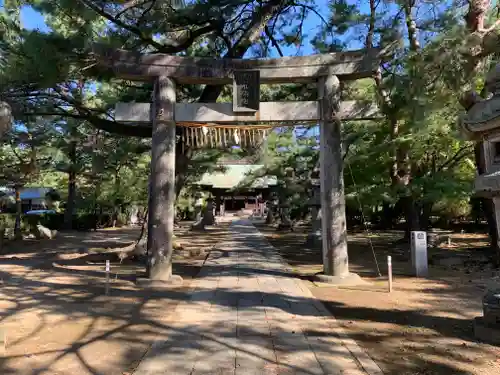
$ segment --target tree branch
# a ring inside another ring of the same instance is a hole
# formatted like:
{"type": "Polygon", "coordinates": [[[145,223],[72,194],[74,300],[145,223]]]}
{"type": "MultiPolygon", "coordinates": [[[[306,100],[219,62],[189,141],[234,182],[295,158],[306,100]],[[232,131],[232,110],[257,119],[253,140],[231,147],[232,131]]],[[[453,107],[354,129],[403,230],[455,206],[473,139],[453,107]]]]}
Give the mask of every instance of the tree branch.
{"type": "Polygon", "coordinates": [[[344,143],[345,151],[342,159],[343,159],[344,162],[345,160],[348,155],[350,148],[355,142],[363,136],[360,136],[362,135],[352,136],[349,142],[347,142],[347,139],[344,143]]]}
{"type": "Polygon", "coordinates": [[[140,5],[144,5],[149,2],[155,3],[151,0],[146,0],[140,1],[136,0],[132,0],[123,4],[123,9],[115,15],[115,18],[118,18],[129,10],[140,5]]]}
{"type": "Polygon", "coordinates": [[[273,45],[276,49],[278,53],[282,58],[284,55],[278,43],[272,34],[268,26],[266,25],[264,29],[266,34],[273,45]]]}
{"type": "Polygon", "coordinates": [[[196,39],[201,36],[212,31],[216,30],[217,26],[216,23],[210,23],[193,31],[191,30],[185,30],[186,37],[181,41],[174,42],[170,45],[165,45],[155,41],[150,37],[144,34],[140,28],[127,24],[101,9],[88,0],[77,0],[79,1],[99,15],[118,26],[134,34],[143,42],[155,48],[159,52],[169,54],[177,53],[183,51],[190,46],[191,46],[196,39]]]}
{"type": "Polygon", "coordinates": [[[323,22],[325,26],[328,26],[329,24],[327,20],[313,7],[305,4],[302,4],[294,2],[294,3],[290,5],[294,6],[298,6],[311,11],[317,15],[321,20],[323,22]]]}
{"type": "Polygon", "coordinates": [[[438,172],[442,171],[446,168],[451,168],[455,166],[461,160],[465,157],[467,156],[467,154],[473,151],[473,145],[468,144],[463,146],[451,157],[451,158],[446,161],[440,166],[437,169],[438,172]]]}
{"type": "MultiPolygon", "coordinates": [[[[255,12],[250,22],[250,24],[243,34],[233,46],[233,48],[229,49],[223,58],[242,58],[249,48],[254,43],[259,39],[260,35],[271,18],[277,14],[288,2],[288,0],[270,0],[261,8],[255,12]]],[[[215,102],[222,91],[223,86],[219,85],[206,85],[198,101],[201,102],[215,102]]]]}

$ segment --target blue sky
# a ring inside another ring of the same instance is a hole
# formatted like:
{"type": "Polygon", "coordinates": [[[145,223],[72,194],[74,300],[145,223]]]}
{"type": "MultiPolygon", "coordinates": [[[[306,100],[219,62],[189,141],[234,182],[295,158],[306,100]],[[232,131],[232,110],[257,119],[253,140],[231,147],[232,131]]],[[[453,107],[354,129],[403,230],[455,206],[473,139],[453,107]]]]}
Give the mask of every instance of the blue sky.
{"type": "MultiPolygon", "coordinates": [[[[43,16],[27,6],[23,6],[21,13],[21,19],[23,26],[29,29],[39,29],[43,31],[48,29],[45,24],[43,16]]],[[[427,3],[423,1],[420,5],[417,18],[424,18],[435,15],[437,11],[451,6],[452,0],[434,3],[432,2],[427,3]]],[[[303,32],[311,38],[315,36],[321,23],[320,18],[311,12],[303,26],[303,32]]],[[[294,54],[308,55],[314,52],[309,42],[305,41],[298,51],[294,46],[282,49],[286,55],[296,55],[294,54]]],[[[320,14],[327,19],[329,12],[327,4],[332,0],[314,0],[320,14]]],[[[360,8],[363,13],[369,13],[369,2],[366,0],[346,0],[350,4],[361,4],[360,8]]],[[[363,48],[363,45],[355,41],[351,41],[347,49],[354,49],[363,48]]],[[[394,6],[391,7],[390,13],[394,13],[394,6]]],[[[0,7],[3,7],[3,0],[0,0],[0,7]]],[[[344,37],[346,38],[356,36],[352,34],[344,37]]],[[[277,55],[273,48],[273,55],[277,55]]]]}
{"type": "Polygon", "coordinates": [[[30,7],[24,6],[21,11],[21,22],[24,27],[28,29],[38,29],[43,31],[47,31],[48,29],[41,14],[35,11],[30,7]]]}

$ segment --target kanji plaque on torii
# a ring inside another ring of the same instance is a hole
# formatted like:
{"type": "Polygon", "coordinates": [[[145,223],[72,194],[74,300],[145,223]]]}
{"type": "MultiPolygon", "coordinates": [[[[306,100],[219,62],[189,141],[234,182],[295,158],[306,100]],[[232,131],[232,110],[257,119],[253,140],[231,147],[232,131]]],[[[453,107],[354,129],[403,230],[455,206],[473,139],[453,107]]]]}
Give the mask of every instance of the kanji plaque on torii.
{"type": "Polygon", "coordinates": [[[233,112],[254,112],[259,110],[260,100],[260,71],[256,70],[251,70],[247,71],[234,71],[233,92],[233,112]]]}
{"type": "MultiPolygon", "coordinates": [[[[110,68],[121,78],[155,81],[155,91],[153,103],[120,104],[116,109],[115,119],[127,126],[141,126],[150,128],[153,139],[151,168],[152,196],[150,201],[151,219],[149,226],[153,239],[148,252],[148,275],[151,280],[168,281],[172,273],[172,240],[173,236],[176,126],[196,126],[201,129],[224,127],[224,133],[214,132],[209,136],[224,140],[228,129],[237,132],[245,126],[252,131],[252,127],[280,125],[284,123],[313,124],[320,123],[320,162],[322,229],[322,239],[324,266],[323,281],[344,283],[353,276],[349,271],[348,261],[341,132],[341,120],[378,119],[377,107],[371,103],[340,101],[341,81],[371,77],[378,68],[380,61],[380,50],[355,51],[271,59],[215,59],[173,56],[161,54],[139,54],[118,50],[112,50],[96,46],[95,52],[101,64],[110,68]],[[317,101],[297,102],[259,102],[260,83],[317,83],[318,97],[317,101]],[[234,83],[233,103],[176,103],[176,84],[206,84],[217,85],[234,83]]],[[[194,134],[189,140],[207,136],[194,134]]]]}

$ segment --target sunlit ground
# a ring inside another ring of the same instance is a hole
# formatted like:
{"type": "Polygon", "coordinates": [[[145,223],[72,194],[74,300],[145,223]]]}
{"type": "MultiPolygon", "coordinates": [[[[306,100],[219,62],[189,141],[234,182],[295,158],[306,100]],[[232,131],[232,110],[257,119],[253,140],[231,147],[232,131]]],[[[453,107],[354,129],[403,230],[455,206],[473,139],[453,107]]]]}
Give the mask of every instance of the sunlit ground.
{"type": "MultiPolygon", "coordinates": [[[[388,374],[408,375],[427,374],[500,374],[500,348],[477,342],[474,337],[472,321],[474,317],[482,315],[481,298],[486,287],[500,285],[497,271],[485,264],[481,248],[487,246],[487,238],[480,234],[453,234],[449,246],[446,235],[439,248],[430,251],[430,255],[439,254],[440,258],[451,258],[460,253],[475,252],[464,265],[431,266],[429,279],[417,279],[410,276],[408,247],[396,241],[402,237],[400,231],[372,232],[371,239],[383,278],[378,277],[373,255],[366,233],[352,234],[349,238],[349,253],[352,272],[359,272],[371,285],[361,287],[339,288],[308,282],[315,297],[324,301],[351,337],[364,347],[381,368],[388,374]],[[395,275],[393,293],[388,294],[386,255],[392,255],[395,275]]],[[[307,228],[297,229],[292,233],[280,233],[266,226],[259,226],[269,240],[287,259],[296,273],[307,279],[315,273],[321,271],[321,249],[304,246],[307,228]]]]}

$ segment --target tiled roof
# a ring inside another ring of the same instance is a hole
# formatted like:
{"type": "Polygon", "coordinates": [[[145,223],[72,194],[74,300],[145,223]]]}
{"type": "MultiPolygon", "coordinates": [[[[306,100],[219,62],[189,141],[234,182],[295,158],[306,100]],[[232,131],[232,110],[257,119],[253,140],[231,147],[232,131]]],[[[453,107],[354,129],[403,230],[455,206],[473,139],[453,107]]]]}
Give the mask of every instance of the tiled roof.
{"type": "Polygon", "coordinates": [[[249,177],[250,174],[262,168],[264,165],[252,165],[225,165],[225,172],[221,172],[205,173],[197,184],[211,186],[214,188],[225,189],[232,189],[239,186],[253,188],[266,188],[277,184],[277,180],[275,176],[267,176],[255,178],[253,177],[249,177]]]}

